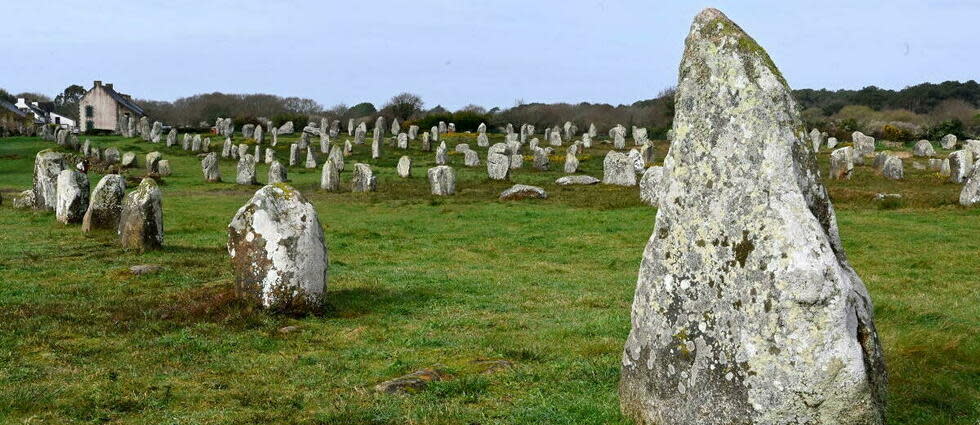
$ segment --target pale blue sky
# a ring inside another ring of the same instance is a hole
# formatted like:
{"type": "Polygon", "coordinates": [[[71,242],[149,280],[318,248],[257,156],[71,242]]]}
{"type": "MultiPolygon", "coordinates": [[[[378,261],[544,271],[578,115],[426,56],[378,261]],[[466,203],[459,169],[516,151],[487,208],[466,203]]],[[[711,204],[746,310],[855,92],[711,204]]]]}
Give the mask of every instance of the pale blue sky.
{"type": "Polygon", "coordinates": [[[511,107],[515,101],[627,103],[656,96],[658,91],[675,83],[677,67],[691,20],[702,7],[719,7],[766,48],[793,88],[859,88],[870,84],[893,89],[928,81],[980,79],[980,0],[890,1],[840,0],[818,1],[649,1],[585,0],[581,1],[483,0],[348,1],[186,0],[146,1],[48,0],[35,2],[7,1],[5,6],[0,86],[12,92],[39,91],[53,96],[72,82],[88,87],[98,78],[138,98],[169,100],[204,92],[257,93],[310,97],[327,106],[370,101],[379,105],[399,91],[421,94],[428,107],[440,104],[454,109],[473,102],[488,107],[511,107]]]}

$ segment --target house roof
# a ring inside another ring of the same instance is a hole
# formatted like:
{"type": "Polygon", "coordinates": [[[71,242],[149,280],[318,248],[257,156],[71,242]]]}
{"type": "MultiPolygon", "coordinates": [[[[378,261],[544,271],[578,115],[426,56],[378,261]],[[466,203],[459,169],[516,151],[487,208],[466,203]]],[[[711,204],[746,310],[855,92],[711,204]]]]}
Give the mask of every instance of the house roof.
{"type": "Polygon", "coordinates": [[[142,108],[135,104],[127,95],[121,94],[117,92],[114,89],[104,86],[103,87],[112,98],[125,107],[141,115],[146,115],[142,108]]]}
{"type": "Polygon", "coordinates": [[[26,112],[22,111],[14,105],[1,99],[0,100],[0,108],[8,110],[13,113],[21,117],[25,117],[27,116],[26,112]]]}

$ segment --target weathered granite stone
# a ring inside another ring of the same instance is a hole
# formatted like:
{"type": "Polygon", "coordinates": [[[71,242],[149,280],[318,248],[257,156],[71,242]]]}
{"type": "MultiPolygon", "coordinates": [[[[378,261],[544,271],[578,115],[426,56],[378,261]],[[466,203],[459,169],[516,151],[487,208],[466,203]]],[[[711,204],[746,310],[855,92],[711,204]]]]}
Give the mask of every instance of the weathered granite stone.
{"type": "Polygon", "coordinates": [[[271,146],[277,146],[278,142],[278,128],[273,128],[268,132],[270,133],[272,137],[271,146]]]}
{"type": "Polygon", "coordinates": [[[622,357],[620,400],[623,413],[638,424],[879,424],[883,423],[885,376],[881,348],[874,328],[872,303],[862,282],[848,262],[839,238],[834,212],[821,181],[792,93],[764,50],[718,10],[706,9],[694,20],[680,68],[673,125],[675,136],[665,163],[654,230],[643,255],[632,310],[632,327],[622,357]]]}
{"type": "Polygon", "coordinates": [[[407,178],[411,176],[411,168],[412,162],[410,157],[406,156],[402,156],[399,160],[396,167],[396,171],[398,176],[402,178],[407,178]]]}
{"type": "Polygon", "coordinates": [[[221,182],[221,175],[217,157],[215,153],[209,153],[202,161],[202,171],[206,182],[221,182]]]}
{"type": "Polygon", "coordinates": [[[836,149],[830,154],[830,168],[829,175],[830,179],[850,179],[854,166],[853,158],[854,160],[853,148],[849,146],[836,149]]]}
{"type": "Polygon", "coordinates": [[[648,164],[652,164],[656,162],[655,153],[655,149],[652,142],[648,141],[640,147],[639,151],[641,159],[645,166],[648,164]]]}
{"type": "Polygon", "coordinates": [[[597,137],[598,133],[597,129],[594,123],[590,123],[589,128],[587,133],[590,138],[594,138],[597,137]]]}
{"type": "Polygon", "coordinates": [[[592,140],[593,136],[592,136],[588,133],[586,133],[582,135],[581,144],[583,148],[588,149],[592,147],[592,140]]]}
{"type": "Polygon", "coordinates": [[[390,130],[392,135],[398,135],[400,132],[401,128],[399,122],[397,118],[392,119],[391,129],[390,130]]]}
{"type": "Polygon", "coordinates": [[[646,128],[640,127],[636,127],[633,133],[634,144],[638,146],[644,145],[649,142],[648,132],[646,128]]]}
{"type": "Polygon", "coordinates": [[[123,201],[118,230],[121,244],[124,249],[135,250],[141,252],[162,247],[164,240],[163,213],[162,204],[162,193],[153,178],[144,178],[136,190],[126,195],[123,201]]]}
{"type": "Polygon", "coordinates": [[[946,159],[932,158],[928,160],[928,164],[927,168],[930,170],[937,171],[941,170],[944,162],[947,161],[946,159]]]}
{"type": "Polygon", "coordinates": [[[396,144],[399,149],[408,149],[409,145],[409,139],[407,134],[405,133],[398,133],[396,137],[396,144]]]}
{"type": "Polygon", "coordinates": [[[814,153],[819,152],[820,148],[823,143],[823,135],[818,129],[814,128],[810,132],[809,134],[813,149],[814,153]]]}
{"type": "Polygon", "coordinates": [[[278,161],[273,161],[270,165],[268,172],[268,180],[267,184],[272,185],[272,184],[283,183],[288,182],[288,176],[287,169],[278,161]]]}
{"type": "Polygon", "coordinates": [[[500,200],[512,200],[535,199],[545,199],[549,196],[546,191],[540,187],[520,184],[516,184],[502,192],[499,197],[500,200]]]}
{"type": "Polygon", "coordinates": [[[487,131],[487,127],[485,123],[481,122],[482,123],[478,126],[477,131],[478,134],[485,134],[487,131]]]}
{"type": "Polygon", "coordinates": [[[508,179],[511,166],[510,161],[511,157],[507,153],[506,147],[502,144],[498,143],[488,151],[487,160],[487,169],[488,177],[493,180],[504,180],[508,179]]]}
{"type": "Polygon", "coordinates": [[[237,292],[240,296],[266,308],[281,311],[310,311],[319,309],[322,305],[328,274],[328,255],[322,227],[315,208],[302,194],[284,183],[266,185],[257,191],[250,201],[239,209],[228,226],[228,241],[227,248],[232,260],[237,292]]]}
{"type": "Polygon", "coordinates": [[[111,148],[106,148],[103,154],[103,161],[109,164],[115,164],[121,162],[121,157],[120,153],[118,149],[114,147],[109,147],[111,148]]]}
{"type": "Polygon", "coordinates": [[[431,142],[435,142],[439,141],[439,136],[440,132],[438,126],[433,126],[430,130],[430,140],[431,142]]]}
{"type": "Polygon", "coordinates": [[[419,126],[415,125],[411,125],[408,130],[408,138],[413,141],[416,140],[417,136],[418,136],[419,126]]]}
{"type": "Polygon", "coordinates": [[[159,143],[161,139],[162,135],[162,129],[163,131],[162,122],[156,121],[152,124],[152,128],[150,132],[150,141],[153,143],[159,143]]]}
{"type": "Polygon", "coordinates": [[[354,135],[354,144],[359,145],[364,144],[365,139],[366,135],[366,125],[362,122],[355,128],[354,135]]]}
{"type": "Polygon", "coordinates": [[[893,180],[901,180],[904,176],[903,161],[897,157],[892,155],[888,155],[885,160],[882,166],[881,172],[884,177],[893,180]]]}
{"type": "Polygon", "coordinates": [[[509,158],[510,162],[510,170],[522,168],[524,159],[523,155],[519,153],[512,153],[509,158]]]}
{"type": "Polygon", "coordinates": [[[913,149],[913,155],[917,157],[928,157],[935,156],[936,153],[931,143],[927,140],[919,140],[915,145],[913,149]]]}
{"type": "Polygon", "coordinates": [[[462,144],[457,144],[454,149],[456,153],[463,153],[466,151],[471,150],[467,143],[466,144],[460,143],[462,144]]]}
{"type": "Polygon", "coordinates": [[[634,162],[626,155],[622,153],[614,151],[608,151],[603,162],[603,183],[608,184],[626,186],[634,186],[637,184],[636,175],[636,171],[634,167],[634,162]]]}
{"type": "Polygon", "coordinates": [[[886,161],[888,157],[892,155],[892,152],[888,151],[879,151],[874,155],[873,168],[880,173],[883,169],[886,161]]]}
{"type": "Polygon", "coordinates": [[[448,162],[448,155],[444,146],[439,146],[436,150],[435,157],[435,161],[437,165],[446,165],[448,162]]]}
{"type": "Polygon", "coordinates": [[[597,184],[601,181],[595,177],[584,175],[574,175],[570,176],[565,176],[561,177],[556,180],[556,184],[563,186],[576,185],[593,185],[597,184]]]}
{"type": "Polygon", "coordinates": [[[138,128],[137,120],[133,118],[132,118],[128,120],[128,121],[126,137],[130,138],[137,137],[137,126],[138,128]]]}
{"type": "Polygon", "coordinates": [[[192,140],[191,146],[190,149],[191,152],[200,152],[202,149],[202,139],[200,135],[195,135],[192,140]]]}
{"type": "Polygon", "coordinates": [[[121,161],[121,166],[124,168],[132,168],[137,166],[137,160],[136,155],[133,151],[128,151],[123,154],[121,161]]]}
{"type": "Polygon", "coordinates": [[[238,150],[237,157],[239,159],[244,158],[247,153],[248,155],[248,145],[247,145],[243,143],[237,146],[237,152],[238,150]]]}
{"type": "Polygon", "coordinates": [[[172,175],[172,171],[169,160],[160,160],[157,164],[157,169],[156,173],[162,177],[166,177],[172,175]]]}
{"type": "Polygon", "coordinates": [[[950,150],[956,148],[958,137],[952,134],[947,134],[941,138],[940,143],[942,148],[950,150]]]}
{"type": "Polygon", "coordinates": [[[950,175],[949,177],[949,181],[955,183],[963,183],[972,170],[973,164],[972,152],[965,150],[959,150],[953,152],[948,155],[950,175]]]}
{"type": "Polygon", "coordinates": [[[169,132],[166,139],[166,146],[169,147],[175,146],[177,143],[177,136],[178,134],[176,128],[172,128],[169,132]]]}
{"type": "Polygon", "coordinates": [[[552,146],[562,146],[562,137],[560,132],[557,128],[551,130],[548,136],[549,144],[552,146]]]}
{"type": "Polygon", "coordinates": [[[579,161],[576,156],[576,145],[572,145],[566,152],[564,166],[564,172],[570,174],[577,172],[579,165],[579,161]]]}
{"type": "Polygon", "coordinates": [[[967,177],[960,193],[959,201],[962,206],[970,207],[980,205],[980,166],[974,166],[971,173],[967,177]]]}
{"type": "Polygon", "coordinates": [[[36,154],[33,175],[33,192],[34,204],[32,208],[42,210],[55,210],[57,203],[57,187],[59,174],[64,170],[68,168],[61,153],[48,150],[42,150],[36,154]]]}
{"type": "Polygon", "coordinates": [[[657,166],[651,166],[644,172],[639,183],[640,189],[640,199],[648,205],[656,207],[659,201],[658,192],[663,175],[663,167],[657,166]]]}
{"type": "Polygon", "coordinates": [[[307,150],[306,158],[304,166],[308,169],[313,169],[317,167],[317,163],[315,155],[313,149],[310,147],[308,147],[307,150]]]}
{"type": "Polygon", "coordinates": [[[162,158],[162,154],[158,151],[154,151],[147,154],[145,158],[145,162],[146,169],[148,173],[158,173],[158,168],[159,162],[162,158]]]}
{"type": "Polygon", "coordinates": [[[254,133],[256,126],[253,124],[244,124],[242,127],[242,136],[246,139],[252,139],[254,135],[254,133]]]}
{"type": "Polygon", "coordinates": [[[288,135],[293,133],[294,131],[294,125],[292,121],[288,121],[278,128],[277,134],[280,135],[288,135]]]}
{"type": "Polygon", "coordinates": [[[351,179],[351,192],[371,192],[376,191],[377,185],[377,177],[373,175],[373,173],[369,165],[361,163],[355,163],[351,179]]]}
{"type": "Polygon", "coordinates": [[[448,123],[447,128],[447,132],[450,133],[454,133],[456,132],[456,128],[455,123],[448,123]]]}
{"type": "Polygon", "coordinates": [[[426,368],[400,377],[382,382],[375,386],[374,390],[378,392],[390,394],[407,394],[417,392],[425,389],[429,382],[439,381],[444,380],[447,374],[437,368],[426,368]]]}
{"type": "Polygon", "coordinates": [[[13,208],[18,209],[27,209],[34,208],[35,202],[35,195],[33,190],[29,189],[19,193],[18,195],[13,198],[12,204],[13,208]]]}
{"type": "Polygon", "coordinates": [[[99,181],[91,194],[90,202],[82,220],[82,231],[86,233],[96,229],[118,229],[118,226],[122,208],[122,202],[125,195],[125,179],[117,174],[107,174],[99,181]]]}
{"type": "Polygon", "coordinates": [[[355,128],[355,120],[351,117],[348,121],[347,126],[348,136],[353,136],[355,128]]]}
{"type": "Polygon", "coordinates": [[[371,145],[371,155],[372,159],[380,159],[383,154],[383,136],[377,135],[382,131],[377,128],[376,127],[375,132],[376,133],[371,145]]]}
{"type": "Polygon", "coordinates": [[[443,134],[447,132],[448,128],[445,122],[443,121],[439,121],[437,129],[439,134],[443,134]]]}
{"type": "Polygon", "coordinates": [[[144,116],[139,119],[140,127],[140,135],[144,141],[150,141],[151,131],[151,124],[149,121],[148,117],[144,116]]]}
{"type": "Polygon", "coordinates": [[[275,162],[275,150],[271,148],[265,148],[265,153],[263,157],[264,161],[267,164],[271,164],[274,160],[275,162]]]}
{"type": "Polygon", "coordinates": [[[328,154],[328,158],[334,161],[334,164],[337,169],[342,172],[344,169],[344,156],[343,149],[339,146],[334,146],[331,150],[330,154],[328,154]]]}
{"type": "Polygon", "coordinates": [[[299,146],[294,143],[290,145],[288,166],[297,166],[299,159],[299,146]]]}
{"type": "Polygon", "coordinates": [[[971,152],[973,157],[975,161],[980,159],[980,140],[966,140],[963,144],[963,149],[971,152]]]}
{"type": "Polygon", "coordinates": [[[857,164],[864,164],[865,158],[874,154],[875,150],[875,139],[872,137],[864,135],[861,131],[856,131],[852,133],[852,138],[855,156],[854,161],[857,164]]]}
{"type": "Polygon", "coordinates": [[[441,165],[428,169],[428,178],[432,195],[443,196],[451,195],[455,194],[455,175],[454,170],[449,166],[441,165]]]}
{"type": "Polygon", "coordinates": [[[81,223],[89,204],[89,181],[87,175],[73,169],[65,169],[60,172],[57,177],[56,220],[64,224],[81,223]]]}
{"type": "Polygon", "coordinates": [[[838,142],[838,139],[834,137],[829,137],[827,140],[827,145],[828,149],[833,149],[837,146],[838,142]]]}
{"type": "Polygon", "coordinates": [[[343,164],[342,158],[338,163],[333,157],[329,157],[323,164],[321,176],[321,189],[333,192],[340,191],[340,173],[341,169],[337,166],[343,164]]]}
{"type": "Polygon", "coordinates": [[[628,157],[633,166],[634,171],[637,173],[642,173],[645,169],[645,163],[640,153],[637,149],[633,148],[627,154],[628,157]]]}
{"type": "Polygon", "coordinates": [[[428,132],[424,132],[423,134],[422,132],[421,143],[421,147],[423,151],[431,151],[430,133],[428,132]]]}
{"type": "Polygon", "coordinates": [[[264,141],[264,134],[263,127],[260,125],[255,127],[253,134],[253,139],[255,139],[257,144],[262,144],[264,141]]]}
{"type": "Polygon", "coordinates": [[[625,142],[626,128],[618,124],[610,130],[610,136],[613,142],[614,149],[625,149],[625,142]]]}
{"type": "Polygon", "coordinates": [[[254,157],[250,154],[245,153],[238,161],[237,166],[236,183],[240,185],[254,185],[258,184],[256,173],[256,162],[254,157]]]}
{"type": "Polygon", "coordinates": [[[342,152],[345,157],[351,155],[353,151],[353,146],[350,140],[345,140],[344,147],[342,152]]]}
{"type": "Polygon", "coordinates": [[[475,151],[467,149],[463,151],[464,159],[464,166],[471,167],[476,167],[480,165],[480,161],[478,153],[475,151]]]}
{"type": "Polygon", "coordinates": [[[547,171],[550,167],[550,159],[547,150],[535,146],[531,148],[533,156],[533,168],[542,171],[547,171]]]}

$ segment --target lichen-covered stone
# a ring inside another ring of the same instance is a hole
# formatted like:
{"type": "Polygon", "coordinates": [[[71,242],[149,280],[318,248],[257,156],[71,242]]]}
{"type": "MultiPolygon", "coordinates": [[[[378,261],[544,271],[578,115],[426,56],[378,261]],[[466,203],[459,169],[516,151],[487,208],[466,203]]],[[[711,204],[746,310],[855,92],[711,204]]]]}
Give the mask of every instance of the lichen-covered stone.
{"type": "Polygon", "coordinates": [[[132,168],[137,166],[137,158],[135,153],[130,151],[126,151],[122,156],[120,164],[123,168],[132,168]]]}
{"type": "Polygon", "coordinates": [[[155,181],[151,178],[144,178],[134,191],[126,195],[122,205],[118,231],[123,249],[129,249],[141,252],[162,247],[164,240],[163,213],[162,204],[162,194],[155,181]]]}
{"type": "Polygon", "coordinates": [[[410,157],[406,156],[402,156],[399,160],[396,167],[396,171],[399,177],[403,178],[407,178],[411,176],[411,168],[412,162],[410,157]]]}
{"type": "Polygon", "coordinates": [[[162,154],[158,151],[154,151],[147,154],[145,158],[145,162],[146,169],[148,173],[158,173],[158,168],[159,162],[162,158],[162,154]]]}
{"type": "Polygon", "coordinates": [[[959,150],[950,153],[948,157],[949,165],[949,181],[955,183],[963,183],[966,178],[972,170],[973,164],[972,152],[965,150],[959,150]]]}
{"type": "Polygon", "coordinates": [[[656,207],[659,201],[658,192],[663,175],[663,167],[657,166],[651,166],[645,170],[639,183],[640,189],[640,200],[649,205],[656,207]]]}
{"type": "Polygon", "coordinates": [[[162,177],[166,177],[171,175],[172,171],[169,160],[162,159],[157,162],[157,174],[162,177]]]}
{"type": "Polygon", "coordinates": [[[294,125],[293,121],[288,121],[278,128],[277,134],[280,135],[288,135],[293,133],[294,131],[294,125]]]}
{"type": "Polygon", "coordinates": [[[268,175],[268,184],[270,185],[280,183],[284,183],[288,181],[288,174],[286,168],[279,161],[275,161],[270,164],[268,175]]]}
{"type": "Polygon", "coordinates": [[[579,165],[579,161],[576,156],[576,149],[574,149],[576,145],[572,145],[566,152],[564,166],[564,172],[569,174],[577,172],[579,165]]]}
{"type": "Polygon", "coordinates": [[[27,209],[34,208],[35,204],[35,194],[33,190],[29,189],[21,192],[13,198],[12,204],[13,208],[18,209],[27,209]]]}
{"type": "Polygon", "coordinates": [[[107,174],[99,181],[91,194],[90,202],[82,220],[82,231],[87,233],[97,229],[118,229],[122,206],[122,202],[125,195],[125,179],[117,174],[107,174]]]}
{"type": "Polygon", "coordinates": [[[594,177],[585,175],[574,175],[572,176],[564,176],[556,179],[555,183],[562,186],[577,185],[594,185],[600,183],[600,180],[594,177]]]}
{"type": "MultiPolygon", "coordinates": [[[[321,175],[321,182],[320,187],[324,190],[335,192],[340,190],[340,170],[334,158],[330,157],[323,164],[321,175]]],[[[344,163],[341,160],[340,164],[344,163]]]]}
{"type": "Polygon", "coordinates": [[[827,140],[827,148],[830,149],[834,149],[838,144],[838,139],[835,137],[829,137],[827,140]]]}
{"type": "Polygon", "coordinates": [[[958,139],[956,135],[951,134],[947,134],[941,138],[940,143],[942,148],[950,150],[956,148],[957,143],[958,139]]]}
{"type": "Polygon", "coordinates": [[[542,171],[547,171],[550,167],[550,159],[548,154],[548,150],[535,146],[531,149],[533,154],[533,168],[542,171]]]}
{"type": "Polygon", "coordinates": [[[687,39],[677,85],[673,143],[667,156],[654,229],[643,255],[632,310],[632,325],[622,359],[620,398],[623,413],[638,424],[714,425],[747,424],[879,424],[883,423],[885,378],[881,347],[875,331],[871,301],[862,282],[848,262],[839,238],[834,211],[821,181],[792,93],[765,51],[717,9],[706,9],[697,16],[687,39]]]}
{"type": "Polygon", "coordinates": [[[512,200],[535,199],[546,199],[548,196],[547,192],[541,187],[520,184],[516,184],[502,192],[499,197],[500,200],[512,200]]]}
{"type": "Polygon", "coordinates": [[[256,173],[256,162],[254,158],[251,154],[246,154],[240,158],[237,165],[236,183],[240,185],[254,185],[258,184],[256,173]]]}
{"type": "Polygon", "coordinates": [[[36,154],[33,175],[33,184],[34,208],[42,210],[54,210],[57,203],[57,185],[59,173],[67,168],[63,155],[60,153],[49,150],[42,150],[36,154]]]}
{"type": "Polygon", "coordinates": [[[435,158],[435,163],[438,165],[446,165],[448,162],[448,156],[446,150],[444,146],[440,146],[436,149],[435,158]]]}
{"type": "Polygon", "coordinates": [[[849,146],[836,149],[830,154],[830,163],[829,178],[838,180],[843,179],[850,179],[854,166],[854,159],[853,148],[849,146]]]}
{"type": "Polygon", "coordinates": [[[487,159],[487,169],[488,177],[493,180],[504,180],[508,179],[511,167],[511,158],[507,152],[507,148],[500,143],[496,144],[488,150],[487,159]]]}
{"type": "Polygon", "coordinates": [[[443,196],[451,195],[455,194],[455,177],[454,170],[450,167],[445,165],[441,165],[428,169],[428,178],[432,195],[443,196]]]}
{"type": "Polygon", "coordinates": [[[634,163],[628,156],[616,151],[608,151],[603,162],[603,183],[606,184],[626,186],[634,186],[637,184],[634,163]]]}
{"type": "Polygon", "coordinates": [[[78,223],[81,222],[88,208],[89,198],[89,181],[87,175],[73,169],[65,169],[58,174],[57,183],[56,220],[64,224],[78,223]]]}
{"type": "Polygon", "coordinates": [[[820,148],[823,143],[823,135],[818,129],[814,128],[810,132],[809,134],[813,149],[814,153],[819,152],[820,148]]]}
{"type": "Polygon", "coordinates": [[[854,160],[855,164],[865,164],[865,158],[874,154],[875,152],[875,140],[873,137],[865,135],[859,131],[852,132],[852,135],[854,160]]]}
{"type": "Polygon", "coordinates": [[[314,206],[292,187],[281,183],[265,186],[257,191],[250,201],[238,210],[228,226],[228,240],[227,247],[235,276],[236,290],[240,296],[266,308],[278,311],[305,311],[316,310],[322,305],[328,274],[328,256],[322,227],[314,206]]]}
{"type": "Polygon", "coordinates": [[[930,157],[936,155],[934,148],[930,141],[926,140],[919,140],[914,146],[913,151],[913,155],[917,157],[930,157]]]}
{"type": "Polygon", "coordinates": [[[304,164],[305,168],[309,169],[313,169],[317,167],[316,157],[312,148],[313,147],[307,147],[306,159],[304,164]]]}
{"type": "Polygon", "coordinates": [[[399,149],[408,149],[409,145],[409,139],[407,134],[405,133],[398,133],[396,137],[396,144],[399,149]]]}
{"type": "Polygon", "coordinates": [[[638,150],[634,148],[629,150],[627,156],[631,163],[635,172],[638,173],[642,173],[645,169],[645,163],[642,156],[638,150]]]}
{"type": "Polygon", "coordinates": [[[166,146],[169,147],[175,146],[177,143],[177,136],[178,134],[176,128],[172,128],[169,132],[166,139],[166,146]]]}
{"type": "Polygon", "coordinates": [[[299,145],[295,144],[290,144],[289,153],[289,157],[288,166],[297,166],[299,159],[299,145]]]}
{"type": "Polygon", "coordinates": [[[343,149],[339,146],[333,146],[330,153],[327,158],[334,161],[334,165],[341,173],[344,169],[344,154],[343,149]]]}
{"type": "Polygon", "coordinates": [[[351,192],[372,192],[376,190],[377,186],[377,179],[374,175],[369,165],[361,163],[355,163],[351,179],[351,192]]]}
{"type": "Polygon", "coordinates": [[[980,205],[980,165],[974,166],[972,172],[967,177],[963,187],[960,192],[959,201],[961,205],[969,207],[980,205]]]}
{"type": "Polygon", "coordinates": [[[893,180],[901,180],[904,176],[904,169],[902,160],[896,156],[888,155],[885,159],[880,171],[884,177],[893,180]]]}
{"type": "Polygon", "coordinates": [[[471,167],[475,167],[480,165],[480,161],[479,156],[477,152],[469,149],[463,150],[464,159],[464,166],[471,167]]]}
{"type": "Polygon", "coordinates": [[[210,182],[221,182],[221,175],[217,157],[215,153],[208,153],[202,160],[201,166],[205,181],[210,182]]]}

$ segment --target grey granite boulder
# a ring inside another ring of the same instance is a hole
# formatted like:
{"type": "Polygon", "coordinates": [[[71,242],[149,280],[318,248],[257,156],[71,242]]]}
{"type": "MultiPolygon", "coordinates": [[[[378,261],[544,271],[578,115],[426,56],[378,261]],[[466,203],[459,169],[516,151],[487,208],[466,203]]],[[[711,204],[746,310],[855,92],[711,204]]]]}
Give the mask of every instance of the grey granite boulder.
{"type": "Polygon", "coordinates": [[[130,151],[126,151],[122,156],[120,164],[123,168],[132,168],[137,166],[137,158],[135,153],[130,151]]]}
{"type": "Polygon", "coordinates": [[[488,177],[493,180],[504,180],[508,179],[511,167],[511,157],[507,154],[507,150],[502,144],[498,143],[488,150],[487,159],[487,169],[488,177]]]}
{"type": "Polygon", "coordinates": [[[288,176],[287,169],[278,161],[273,161],[270,165],[268,172],[268,177],[267,184],[272,185],[270,184],[285,183],[288,181],[288,176]]]}
{"type": "Polygon", "coordinates": [[[499,197],[500,200],[512,200],[535,199],[545,199],[549,196],[546,191],[540,187],[520,184],[516,184],[501,193],[499,197]]]}
{"type": "Polygon", "coordinates": [[[626,186],[634,186],[637,184],[635,166],[634,162],[626,155],[622,153],[614,151],[608,151],[603,162],[603,183],[606,184],[626,186]]]}
{"type": "Polygon", "coordinates": [[[549,154],[548,150],[536,146],[531,149],[533,156],[533,168],[542,171],[547,171],[550,167],[550,161],[549,154]]]}
{"type": "Polygon", "coordinates": [[[854,159],[853,148],[849,146],[836,149],[830,154],[830,162],[829,179],[850,179],[854,166],[854,159]]]}
{"type": "Polygon", "coordinates": [[[893,180],[900,180],[904,178],[904,169],[902,160],[897,157],[889,154],[885,159],[880,171],[884,177],[893,180]]]}
{"type": "Polygon", "coordinates": [[[82,221],[82,231],[87,233],[97,229],[117,229],[122,209],[122,202],[125,195],[125,179],[117,174],[110,174],[104,176],[97,184],[91,195],[89,204],[82,221]]]}
{"type": "Polygon", "coordinates": [[[942,148],[948,150],[955,149],[957,144],[958,140],[957,136],[952,134],[947,134],[941,138],[940,143],[942,148]]]}
{"type": "Polygon", "coordinates": [[[575,175],[571,176],[564,176],[556,179],[555,183],[561,186],[580,185],[593,185],[597,184],[601,182],[600,180],[594,177],[585,175],[575,175]]]}
{"type": "Polygon", "coordinates": [[[157,169],[156,173],[162,177],[166,177],[172,175],[172,171],[169,160],[162,159],[157,162],[157,169]]]}
{"type": "Polygon", "coordinates": [[[412,162],[410,157],[406,156],[401,156],[396,166],[396,172],[399,177],[403,178],[407,178],[411,176],[411,168],[412,162]]]}
{"type": "Polygon", "coordinates": [[[164,240],[163,213],[162,204],[162,194],[156,182],[151,178],[144,178],[136,189],[125,196],[122,206],[118,230],[122,247],[129,250],[135,250],[141,252],[162,247],[164,240]]]}
{"type": "Polygon", "coordinates": [[[205,181],[210,182],[221,182],[221,175],[216,153],[210,153],[202,159],[201,165],[205,181]]]}
{"type": "Polygon", "coordinates": [[[428,169],[428,180],[430,184],[430,190],[432,195],[443,196],[455,194],[455,175],[454,170],[450,167],[445,165],[441,165],[428,169]]]}
{"type": "Polygon", "coordinates": [[[351,192],[372,192],[376,191],[377,185],[377,177],[373,175],[373,173],[369,165],[361,163],[355,163],[351,179],[351,192]]]}
{"type": "Polygon", "coordinates": [[[61,153],[50,150],[42,150],[36,154],[35,159],[33,175],[33,186],[34,208],[42,210],[54,210],[57,203],[57,187],[58,177],[61,172],[68,168],[61,153]]]}
{"type": "Polygon", "coordinates": [[[57,179],[56,220],[64,224],[81,223],[89,204],[89,181],[87,175],[73,169],[64,169],[58,175],[57,179]]]}
{"type": "Polygon", "coordinates": [[[640,199],[648,205],[656,207],[659,200],[659,198],[657,194],[663,177],[663,167],[657,166],[651,166],[645,170],[639,182],[640,190],[640,199]]]}
{"type": "Polygon", "coordinates": [[[695,17],[679,70],[673,127],[676,131],[665,164],[654,228],[643,255],[632,307],[631,328],[623,354],[619,391],[622,413],[639,424],[882,424],[886,382],[882,353],[874,324],[872,303],[865,286],[849,263],[840,240],[834,212],[804,132],[799,109],[785,80],[762,48],[721,12],[708,8],[695,17]]]}
{"type": "Polygon", "coordinates": [[[919,140],[914,146],[913,151],[913,155],[917,157],[930,157],[936,155],[934,148],[930,141],[926,140],[919,140]]]}
{"type": "Polygon", "coordinates": [[[158,168],[159,162],[162,158],[162,154],[158,151],[154,151],[147,154],[145,158],[145,166],[148,173],[158,173],[158,168]]]}
{"type": "MultiPolygon", "coordinates": [[[[321,182],[320,187],[324,190],[335,192],[340,190],[340,171],[334,158],[330,157],[323,164],[321,175],[321,182]]],[[[334,149],[339,149],[335,145],[334,149]]],[[[344,163],[341,160],[340,164],[344,163]]]]}
{"type": "Polygon", "coordinates": [[[959,203],[964,206],[971,207],[980,205],[980,166],[974,166],[972,172],[967,177],[961,190],[959,198],[959,203]]]}
{"type": "Polygon", "coordinates": [[[972,170],[974,164],[972,156],[972,152],[965,150],[959,150],[950,153],[948,157],[950,174],[949,181],[955,183],[963,183],[972,170]]]}
{"type": "Polygon", "coordinates": [[[227,249],[231,258],[237,292],[240,296],[266,308],[279,311],[315,311],[321,307],[328,277],[328,255],[322,227],[315,208],[302,194],[284,183],[263,186],[249,201],[239,209],[228,226],[228,238],[227,249]]]}
{"type": "Polygon", "coordinates": [[[246,154],[240,158],[237,164],[236,183],[240,185],[254,185],[258,184],[256,173],[256,162],[254,158],[251,154],[246,154]]]}
{"type": "Polygon", "coordinates": [[[464,166],[469,167],[476,167],[480,165],[480,161],[478,153],[475,151],[467,149],[468,150],[463,151],[464,159],[464,166]]]}

